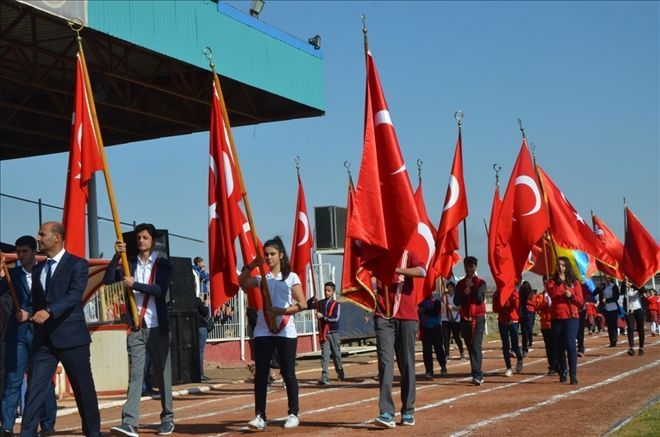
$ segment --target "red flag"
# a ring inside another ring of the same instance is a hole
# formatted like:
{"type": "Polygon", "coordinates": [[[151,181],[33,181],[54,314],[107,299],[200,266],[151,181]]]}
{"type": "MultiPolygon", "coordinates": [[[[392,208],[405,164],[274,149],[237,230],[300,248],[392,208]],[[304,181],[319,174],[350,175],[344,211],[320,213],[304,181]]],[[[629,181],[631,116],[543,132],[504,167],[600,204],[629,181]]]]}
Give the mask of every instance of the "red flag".
{"type": "MultiPolygon", "coordinates": [[[[344,254],[342,268],[342,275],[341,292],[342,296],[368,311],[374,311],[376,303],[376,297],[375,293],[372,289],[371,272],[361,267],[361,259],[359,255],[360,251],[355,242],[346,234],[344,244],[344,254]]],[[[349,180],[348,198],[347,205],[347,220],[350,221],[353,209],[355,192],[352,181],[353,180],[349,180]]]]}
{"type": "Polygon", "coordinates": [[[311,256],[313,245],[313,238],[309,222],[303,186],[299,174],[298,177],[298,191],[294,230],[290,261],[291,263],[291,270],[297,274],[300,278],[305,295],[307,297],[306,288],[307,284],[306,277],[306,268],[311,262],[311,256]]]}
{"type": "Polygon", "coordinates": [[[618,263],[607,250],[601,241],[568,200],[546,173],[539,166],[538,170],[544,186],[550,218],[550,230],[554,243],[562,248],[579,250],[591,256],[612,267],[616,267],[618,263]]]}
{"type": "Polygon", "coordinates": [[[626,227],[624,249],[621,267],[626,276],[634,285],[640,288],[660,270],[660,249],[655,240],[639,221],[635,215],[626,206],[625,210],[626,216],[626,227]]]}
{"type": "Polygon", "coordinates": [[[246,222],[245,217],[240,209],[239,203],[242,197],[234,160],[229,143],[228,132],[229,127],[225,125],[217,89],[214,82],[211,115],[210,144],[209,199],[209,256],[211,299],[212,310],[217,309],[238,292],[239,287],[237,267],[236,240],[243,231],[243,226],[246,222]]]}
{"type": "Polygon", "coordinates": [[[624,280],[624,275],[620,268],[623,257],[624,246],[618,238],[606,225],[600,218],[593,214],[592,217],[593,231],[616,261],[618,264],[619,268],[615,269],[605,264],[598,262],[596,262],[598,270],[608,275],[620,280],[624,280]]]}
{"type": "Polygon", "coordinates": [[[434,288],[433,284],[426,286],[425,281],[429,277],[428,272],[430,264],[435,252],[435,240],[437,232],[431,223],[426,210],[423,193],[421,178],[414,196],[420,220],[418,224],[417,231],[412,236],[407,247],[408,251],[416,253],[421,260],[425,262],[425,267],[427,270],[427,278],[413,278],[414,290],[417,295],[417,303],[421,302],[425,297],[431,294],[434,288]]]}
{"type": "Polygon", "coordinates": [[[367,70],[364,137],[364,146],[353,212],[347,227],[347,233],[352,239],[360,241],[361,248],[362,266],[373,273],[376,277],[387,282],[391,279],[411,236],[417,228],[419,219],[408,174],[401,153],[386,101],[382,91],[378,75],[371,53],[367,52],[366,56],[367,70]]]}
{"type": "MultiPolygon", "coordinates": [[[[515,269],[513,263],[510,246],[497,246],[497,233],[498,223],[502,202],[499,191],[499,186],[496,186],[494,195],[488,234],[488,261],[494,281],[495,281],[497,290],[511,290],[515,287],[516,279],[515,269]]],[[[501,300],[504,293],[500,292],[499,295],[501,300]]],[[[505,301],[500,303],[503,305],[505,301]]]]}
{"type": "Polygon", "coordinates": [[[76,78],[74,97],[74,107],[71,134],[67,181],[63,219],[66,237],[66,248],[68,252],[80,257],[85,257],[85,250],[86,242],[85,231],[86,227],[85,210],[88,198],[88,191],[87,184],[95,171],[104,170],[90,108],[94,103],[93,96],[88,96],[85,84],[88,79],[85,75],[82,65],[81,53],[77,53],[76,78]]]}
{"type": "Polygon", "coordinates": [[[427,284],[439,277],[450,278],[453,266],[461,260],[460,255],[456,252],[459,247],[459,235],[458,226],[468,215],[468,209],[466,192],[463,174],[462,151],[462,141],[460,133],[456,145],[454,158],[443,209],[435,243],[436,250],[427,279],[427,284]]]}
{"type": "MultiPolygon", "coordinates": [[[[496,229],[491,229],[490,232],[495,232],[495,253],[505,258],[510,254],[514,274],[517,282],[520,278],[523,270],[527,263],[529,253],[534,245],[549,227],[549,218],[547,209],[543,204],[540,185],[528,148],[526,139],[523,139],[522,145],[511,175],[502,203],[496,229]]],[[[513,290],[512,284],[505,284],[504,288],[500,291],[501,301],[506,302],[513,290]]],[[[496,266],[500,266],[496,260],[496,266]]]]}

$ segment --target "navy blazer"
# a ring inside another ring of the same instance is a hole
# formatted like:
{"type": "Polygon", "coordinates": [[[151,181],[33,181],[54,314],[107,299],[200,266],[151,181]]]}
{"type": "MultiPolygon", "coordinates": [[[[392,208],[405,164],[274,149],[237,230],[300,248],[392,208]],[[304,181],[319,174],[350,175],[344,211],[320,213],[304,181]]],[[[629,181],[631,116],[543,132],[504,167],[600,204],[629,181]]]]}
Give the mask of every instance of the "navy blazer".
{"type": "Polygon", "coordinates": [[[56,267],[51,279],[50,289],[47,294],[42,287],[40,277],[41,273],[46,264],[45,260],[37,264],[32,270],[32,299],[34,312],[48,308],[51,312],[51,317],[42,325],[36,325],[33,342],[33,348],[38,349],[45,339],[49,337],[54,347],[62,349],[80,346],[91,343],[91,339],[84,316],[82,302],[82,297],[88,282],[88,264],[86,260],[65,252],[56,267]]]}
{"type": "MultiPolygon", "coordinates": [[[[166,334],[170,332],[168,311],[166,297],[172,278],[172,269],[171,264],[167,258],[157,257],[155,262],[156,266],[156,274],[154,280],[154,284],[145,284],[137,282],[134,283],[133,289],[142,293],[147,294],[155,298],[155,302],[160,333],[166,334]]],[[[103,279],[103,284],[110,284],[122,281],[124,276],[123,269],[119,264],[120,255],[116,253],[108,266],[103,279]]],[[[137,258],[132,256],[129,260],[129,268],[131,272],[131,276],[135,277],[135,273],[137,265],[137,258]]],[[[132,318],[130,310],[128,311],[129,317],[132,318]]]]}
{"type": "MultiPolygon", "coordinates": [[[[31,291],[28,287],[27,281],[24,274],[21,266],[16,266],[8,270],[21,307],[20,308],[32,314],[32,306],[31,291]]],[[[16,310],[12,301],[11,306],[11,315],[7,323],[6,338],[11,341],[19,339],[25,339],[28,334],[31,333],[31,323],[27,322],[19,324],[15,316],[16,310]]],[[[5,277],[0,280],[0,296],[9,291],[9,285],[5,277]]]]}

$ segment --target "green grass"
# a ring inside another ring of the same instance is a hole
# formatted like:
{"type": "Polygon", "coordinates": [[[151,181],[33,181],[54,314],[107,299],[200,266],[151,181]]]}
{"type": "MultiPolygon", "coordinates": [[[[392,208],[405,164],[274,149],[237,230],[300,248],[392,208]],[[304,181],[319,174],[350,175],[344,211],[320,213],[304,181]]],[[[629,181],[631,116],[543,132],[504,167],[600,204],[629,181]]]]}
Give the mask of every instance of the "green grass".
{"type": "Polygon", "coordinates": [[[639,415],[634,418],[621,428],[611,435],[617,437],[629,437],[652,436],[660,436],[660,402],[655,402],[653,405],[646,409],[639,415]]]}

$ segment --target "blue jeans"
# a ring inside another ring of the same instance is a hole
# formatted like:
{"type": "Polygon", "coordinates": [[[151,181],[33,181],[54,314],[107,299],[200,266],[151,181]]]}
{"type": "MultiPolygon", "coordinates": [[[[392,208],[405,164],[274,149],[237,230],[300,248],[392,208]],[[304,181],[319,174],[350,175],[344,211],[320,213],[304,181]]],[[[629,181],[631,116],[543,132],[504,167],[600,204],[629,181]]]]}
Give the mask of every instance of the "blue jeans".
{"type": "MultiPolygon", "coordinates": [[[[6,346],[5,367],[5,380],[4,389],[2,397],[2,431],[12,431],[16,420],[17,410],[21,396],[21,386],[23,382],[24,376],[29,363],[29,352],[32,341],[31,333],[16,340],[8,338],[6,346]]],[[[49,430],[54,429],[57,409],[54,387],[50,387],[47,391],[46,401],[41,416],[40,424],[42,430],[49,430]]]]}
{"type": "Polygon", "coordinates": [[[576,376],[577,368],[577,356],[576,345],[577,333],[579,325],[579,318],[570,318],[568,319],[553,319],[551,323],[553,335],[553,344],[554,352],[560,367],[562,374],[567,370],[566,356],[568,356],[568,368],[570,376],[576,376]]]}
{"type": "Polygon", "coordinates": [[[199,336],[199,352],[200,356],[199,360],[200,364],[200,378],[205,376],[204,369],[204,359],[205,347],[208,335],[208,330],[205,326],[198,328],[199,336]]]}
{"type": "Polygon", "coordinates": [[[522,360],[523,358],[518,342],[518,323],[514,323],[508,324],[498,323],[499,331],[502,343],[503,356],[507,369],[511,369],[510,349],[513,349],[516,356],[517,360],[522,360]]]}

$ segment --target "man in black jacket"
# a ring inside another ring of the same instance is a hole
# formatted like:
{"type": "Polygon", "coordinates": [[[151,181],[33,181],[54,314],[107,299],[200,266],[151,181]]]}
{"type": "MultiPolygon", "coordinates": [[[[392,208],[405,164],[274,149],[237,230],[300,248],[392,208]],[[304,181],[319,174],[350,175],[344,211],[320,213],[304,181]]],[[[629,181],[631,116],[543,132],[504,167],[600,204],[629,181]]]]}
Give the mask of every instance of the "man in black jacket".
{"type": "Polygon", "coordinates": [[[31,360],[25,410],[22,420],[21,437],[34,437],[37,433],[37,428],[48,390],[52,390],[51,379],[55,371],[58,361],[62,363],[72,387],[81,419],[83,432],[87,436],[100,437],[100,419],[97,396],[91,370],[90,349],[91,338],[86,325],[81,300],[88,281],[88,265],[86,260],[68,253],[64,250],[65,232],[61,223],[47,222],[41,226],[37,239],[40,250],[48,257],[45,261],[38,264],[32,269],[32,293],[33,313],[30,318],[35,327],[32,348],[34,352],[31,360]]]}
{"type": "Polygon", "coordinates": [[[170,328],[165,298],[172,278],[171,264],[167,259],[157,256],[154,250],[156,231],[154,225],[142,223],[135,228],[138,251],[138,257],[129,259],[130,274],[126,275],[118,264],[121,253],[126,251],[126,244],[117,240],[115,244],[115,253],[102,282],[107,285],[122,280],[129,293],[134,293],[139,320],[131,325],[133,329],[128,335],[127,341],[130,369],[127,399],[122,411],[122,424],[110,429],[114,434],[137,437],[140,412],[140,402],[146,354],[149,354],[157,381],[162,409],[160,416],[161,424],[158,430],[158,435],[169,435],[174,431],[170,352],[170,328]]]}

